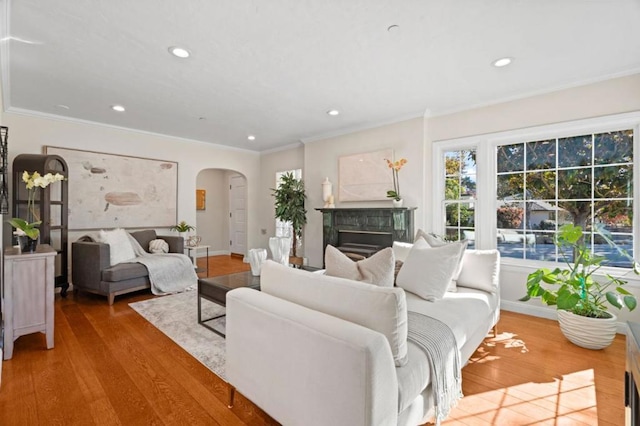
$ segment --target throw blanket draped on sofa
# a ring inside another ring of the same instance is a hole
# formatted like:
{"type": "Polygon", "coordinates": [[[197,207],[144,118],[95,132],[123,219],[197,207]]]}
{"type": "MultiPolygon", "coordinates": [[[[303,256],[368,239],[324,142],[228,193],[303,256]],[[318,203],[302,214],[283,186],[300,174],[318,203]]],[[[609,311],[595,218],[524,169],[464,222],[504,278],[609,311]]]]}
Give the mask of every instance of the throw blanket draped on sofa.
{"type": "Polygon", "coordinates": [[[188,288],[196,285],[198,277],[195,272],[193,264],[190,258],[183,254],[172,253],[158,254],[148,254],[131,235],[127,234],[134,250],[136,257],[132,262],[141,263],[147,268],[151,285],[151,290],[154,295],[160,295],[184,291],[188,288]]]}
{"type": "Polygon", "coordinates": [[[422,349],[427,355],[432,378],[431,382],[435,406],[436,425],[440,425],[441,420],[445,419],[450,411],[462,397],[461,376],[461,368],[459,354],[454,334],[447,325],[438,320],[416,312],[408,311],[408,338],[422,349]]]}

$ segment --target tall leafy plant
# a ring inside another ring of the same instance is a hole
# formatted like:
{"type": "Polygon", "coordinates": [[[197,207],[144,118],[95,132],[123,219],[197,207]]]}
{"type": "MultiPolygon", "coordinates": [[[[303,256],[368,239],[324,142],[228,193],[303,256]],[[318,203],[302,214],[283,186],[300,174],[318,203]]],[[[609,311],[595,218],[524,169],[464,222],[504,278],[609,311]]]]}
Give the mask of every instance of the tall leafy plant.
{"type": "MultiPolygon", "coordinates": [[[[622,286],[628,282],[619,277],[615,277],[607,273],[596,275],[607,259],[603,256],[596,255],[586,244],[581,226],[566,224],[559,229],[555,242],[566,265],[565,269],[557,268],[553,270],[546,268],[541,268],[529,275],[527,282],[527,294],[519,300],[527,301],[533,298],[540,298],[542,302],[548,305],[555,306],[560,310],[566,310],[578,315],[594,318],[610,318],[605,301],[619,309],[625,307],[631,311],[635,309],[637,304],[636,298],[622,286]]],[[[615,247],[625,255],[630,258],[627,253],[619,249],[603,229],[597,228],[598,233],[610,245],[615,247]]],[[[638,264],[633,260],[633,271],[638,274],[638,264]]]]}
{"type": "Polygon", "coordinates": [[[290,223],[293,229],[293,246],[292,253],[294,257],[297,257],[297,247],[298,239],[301,238],[303,226],[307,223],[305,204],[306,196],[303,179],[296,179],[292,173],[288,172],[283,175],[280,183],[276,189],[272,188],[272,194],[275,199],[275,216],[278,220],[290,223]]]}

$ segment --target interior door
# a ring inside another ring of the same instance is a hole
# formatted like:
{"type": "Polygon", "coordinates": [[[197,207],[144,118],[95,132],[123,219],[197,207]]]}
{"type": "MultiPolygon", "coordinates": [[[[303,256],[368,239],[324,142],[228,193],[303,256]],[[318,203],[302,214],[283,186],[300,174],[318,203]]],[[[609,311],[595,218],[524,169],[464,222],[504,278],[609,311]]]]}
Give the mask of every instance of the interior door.
{"type": "Polygon", "coordinates": [[[230,221],[229,227],[230,235],[230,253],[235,254],[246,255],[246,243],[247,239],[246,232],[247,227],[246,216],[246,181],[245,177],[239,174],[230,175],[229,182],[229,199],[230,221]]]}

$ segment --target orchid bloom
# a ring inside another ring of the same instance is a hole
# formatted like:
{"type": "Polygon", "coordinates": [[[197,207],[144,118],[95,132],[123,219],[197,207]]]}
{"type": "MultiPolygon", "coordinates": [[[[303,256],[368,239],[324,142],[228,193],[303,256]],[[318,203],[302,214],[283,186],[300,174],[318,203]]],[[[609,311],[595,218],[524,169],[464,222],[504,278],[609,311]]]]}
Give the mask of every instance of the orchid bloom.
{"type": "Polygon", "coordinates": [[[392,198],[396,200],[401,200],[399,185],[398,173],[407,162],[405,158],[400,159],[393,162],[388,159],[385,159],[388,167],[392,169],[393,183],[394,189],[387,192],[387,197],[392,198]]]}

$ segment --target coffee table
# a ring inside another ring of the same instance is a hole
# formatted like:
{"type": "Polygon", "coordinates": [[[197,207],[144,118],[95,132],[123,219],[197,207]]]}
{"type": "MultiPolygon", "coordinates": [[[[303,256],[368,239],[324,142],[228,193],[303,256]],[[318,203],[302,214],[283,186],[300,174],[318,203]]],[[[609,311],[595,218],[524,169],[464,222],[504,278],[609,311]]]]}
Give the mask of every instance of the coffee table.
{"type": "Polygon", "coordinates": [[[227,292],[236,288],[246,287],[260,290],[260,277],[252,275],[250,271],[243,272],[213,277],[199,279],[197,288],[198,310],[198,323],[219,335],[225,338],[225,334],[208,325],[207,322],[223,317],[227,314],[223,314],[202,320],[201,304],[202,298],[208,300],[226,308],[226,296],[227,292]]]}

